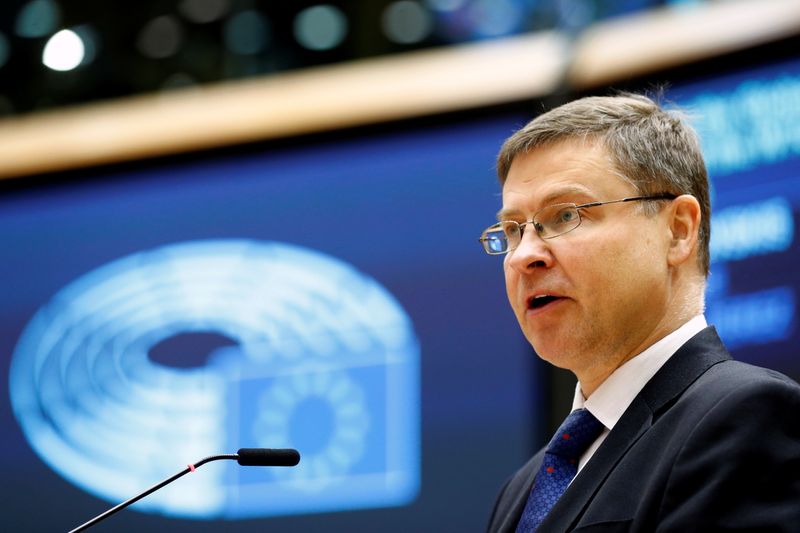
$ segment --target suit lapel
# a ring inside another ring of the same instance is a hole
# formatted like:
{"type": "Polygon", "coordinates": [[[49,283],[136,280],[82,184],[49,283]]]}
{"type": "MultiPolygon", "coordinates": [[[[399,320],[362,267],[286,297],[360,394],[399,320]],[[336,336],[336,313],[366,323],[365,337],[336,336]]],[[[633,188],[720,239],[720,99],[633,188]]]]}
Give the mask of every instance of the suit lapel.
{"type": "Polygon", "coordinates": [[[498,515],[504,517],[499,527],[496,531],[500,533],[512,533],[515,531],[527,501],[530,492],[532,488],[534,479],[541,466],[544,455],[544,449],[542,449],[522,468],[521,474],[514,477],[510,482],[506,490],[508,494],[513,495],[513,499],[510,499],[504,508],[497,508],[498,515]]]}
{"type": "Polygon", "coordinates": [[[606,439],[556,504],[540,526],[539,531],[568,531],[576,525],[587,506],[615,466],[635,443],[651,426],[665,408],[692,383],[710,367],[722,361],[731,359],[713,327],[708,327],[697,334],[679,349],[652,378],[634,400],[606,439]]]}

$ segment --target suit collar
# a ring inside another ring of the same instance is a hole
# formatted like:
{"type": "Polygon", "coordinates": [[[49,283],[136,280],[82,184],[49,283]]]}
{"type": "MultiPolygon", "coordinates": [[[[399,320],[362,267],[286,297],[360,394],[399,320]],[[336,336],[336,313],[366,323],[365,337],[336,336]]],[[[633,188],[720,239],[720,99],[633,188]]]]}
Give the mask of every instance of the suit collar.
{"type": "Polygon", "coordinates": [[[731,358],[713,327],[708,327],[693,337],[674,354],[645,386],[630,405],[609,435],[541,524],[540,531],[567,531],[576,524],[587,505],[612,470],[630,448],[649,428],[667,406],[709,368],[718,363],[731,358]]]}
{"type": "Polygon", "coordinates": [[[647,404],[654,415],[658,415],[667,404],[681,393],[712,366],[720,362],[732,359],[718,335],[714,327],[710,326],[704,329],[687,342],[664,366],[645,387],[640,394],[640,398],[647,404]]]}

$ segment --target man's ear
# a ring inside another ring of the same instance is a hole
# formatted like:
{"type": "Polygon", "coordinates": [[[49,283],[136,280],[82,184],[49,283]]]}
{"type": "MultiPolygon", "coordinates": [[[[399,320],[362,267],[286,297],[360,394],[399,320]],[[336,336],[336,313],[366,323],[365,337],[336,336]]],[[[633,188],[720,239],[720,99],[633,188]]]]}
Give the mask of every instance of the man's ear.
{"type": "Polygon", "coordinates": [[[677,266],[684,263],[696,255],[701,218],[701,208],[696,198],[692,195],[684,194],[674,199],[671,203],[669,210],[669,227],[671,235],[671,240],[667,258],[669,266],[677,266]]]}

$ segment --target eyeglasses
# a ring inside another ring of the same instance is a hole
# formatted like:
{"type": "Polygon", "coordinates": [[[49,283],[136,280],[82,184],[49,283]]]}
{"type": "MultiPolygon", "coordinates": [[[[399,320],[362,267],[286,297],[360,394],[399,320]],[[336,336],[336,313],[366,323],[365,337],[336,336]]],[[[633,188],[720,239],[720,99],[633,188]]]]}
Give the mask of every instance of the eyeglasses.
{"type": "Polygon", "coordinates": [[[487,253],[491,255],[499,255],[504,254],[515,249],[520,243],[526,226],[531,224],[541,239],[550,239],[567,233],[577,228],[581,224],[582,220],[580,213],[582,209],[617,203],[640,201],[671,200],[678,196],[671,193],[660,193],[655,195],[631,197],[611,201],[586,203],[579,205],[572,203],[563,203],[551,205],[543,208],[533,215],[532,220],[522,223],[511,220],[503,221],[493,225],[484,230],[479,239],[487,253]]]}

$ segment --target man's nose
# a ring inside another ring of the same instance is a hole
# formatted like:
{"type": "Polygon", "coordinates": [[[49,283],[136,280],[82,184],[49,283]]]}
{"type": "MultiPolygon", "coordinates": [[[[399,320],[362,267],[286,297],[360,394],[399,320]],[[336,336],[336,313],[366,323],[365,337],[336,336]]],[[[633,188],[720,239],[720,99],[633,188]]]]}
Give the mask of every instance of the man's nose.
{"type": "Polygon", "coordinates": [[[553,256],[548,241],[542,238],[535,230],[533,224],[528,224],[523,233],[519,244],[513,251],[509,252],[508,262],[511,267],[520,272],[526,272],[534,268],[546,268],[552,266],[553,262],[553,256]]]}

